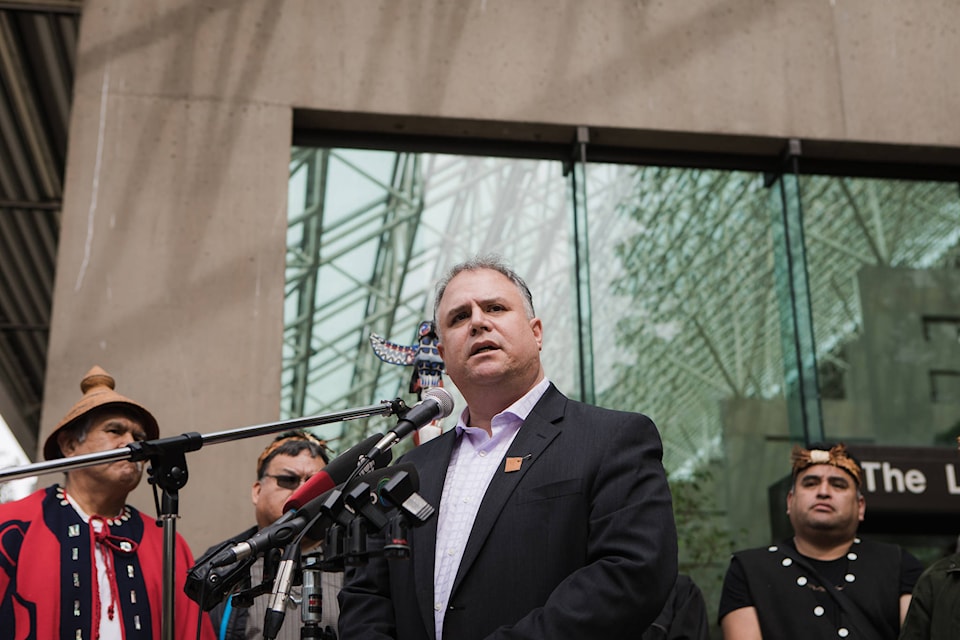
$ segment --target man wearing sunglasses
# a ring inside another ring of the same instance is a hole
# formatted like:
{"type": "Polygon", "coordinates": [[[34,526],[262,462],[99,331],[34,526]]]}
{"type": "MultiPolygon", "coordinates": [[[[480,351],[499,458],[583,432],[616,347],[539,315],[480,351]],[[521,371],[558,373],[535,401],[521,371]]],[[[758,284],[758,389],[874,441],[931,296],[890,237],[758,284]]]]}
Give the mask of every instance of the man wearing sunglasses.
{"type": "MultiPolygon", "coordinates": [[[[271,524],[282,515],[284,505],[291,494],[310,478],[325,467],[328,461],[325,443],[306,431],[299,430],[280,434],[266,447],[257,460],[255,481],[252,488],[252,497],[257,525],[230,539],[231,543],[248,539],[261,529],[271,524]]],[[[248,608],[232,596],[210,611],[219,640],[238,640],[261,637],[265,613],[269,606],[270,592],[269,587],[264,594],[256,596],[248,608]]],[[[323,620],[321,625],[336,629],[338,610],[336,595],[339,588],[340,574],[323,574],[323,620]]],[[[250,586],[256,587],[272,574],[269,562],[265,573],[265,558],[260,556],[251,567],[250,586]]],[[[279,640],[300,638],[300,625],[291,623],[283,625],[278,636],[279,640]]],[[[295,586],[287,603],[290,609],[297,608],[300,598],[300,588],[295,586]]],[[[289,615],[293,621],[299,615],[289,615]]],[[[207,552],[220,548],[220,544],[207,552]]]]}

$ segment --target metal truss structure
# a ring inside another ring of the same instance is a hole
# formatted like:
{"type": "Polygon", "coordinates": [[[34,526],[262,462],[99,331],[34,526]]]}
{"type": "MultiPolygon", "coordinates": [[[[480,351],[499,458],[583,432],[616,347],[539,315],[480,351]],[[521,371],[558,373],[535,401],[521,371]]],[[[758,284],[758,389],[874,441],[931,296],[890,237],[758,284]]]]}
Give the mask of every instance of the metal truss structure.
{"type": "MultiPolygon", "coordinates": [[[[371,333],[412,345],[420,321],[432,317],[432,286],[449,266],[476,253],[499,253],[525,277],[534,291],[536,312],[546,322],[544,358],[549,377],[568,393],[575,388],[577,318],[574,303],[570,187],[558,163],[493,158],[297,148],[291,164],[290,229],[282,412],[291,417],[405,396],[410,371],[378,361],[367,341],[371,333]]],[[[598,400],[605,405],[653,415],[664,438],[666,467],[674,472],[687,470],[722,452],[720,402],[731,397],[778,398],[785,392],[772,227],[775,200],[758,173],[593,164],[587,168],[592,321],[598,400]]],[[[955,266],[960,230],[960,199],[953,184],[804,176],[802,182],[818,359],[843,367],[841,344],[856,337],[860,324],[855,274],[860,266],[880,264],[912,267],[955,266]]],[[[384,425],[348,424],[325,436],[351,443],[384,425]]]]}
{"type": "MultiPolygon", "coordinates": [[[[411,372],[379,361],[368,344],[371,332],[398,343],[414,343],[419,322],[432,318],[433,284],[450,265],[476,254],[497,252],[536,282],[542,282],[540,297],[551,307],[569,293],[568,255],[561,249],[567,241],[565,182],[558,165],[539,162],[343,150],[295,149],[292,157],[282,412],[291,417],[401,396],[411,400],[406,388],[411,372]]],[[[362,437],[365,425],[345,425],[340,435],[349,443],[362,437]]]]}

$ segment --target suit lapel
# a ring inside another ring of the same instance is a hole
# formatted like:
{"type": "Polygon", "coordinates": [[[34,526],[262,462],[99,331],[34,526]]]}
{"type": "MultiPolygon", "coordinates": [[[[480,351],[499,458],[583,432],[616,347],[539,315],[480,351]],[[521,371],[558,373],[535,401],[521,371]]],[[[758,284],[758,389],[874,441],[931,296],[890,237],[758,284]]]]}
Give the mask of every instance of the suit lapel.
{"type": "MultiPolygon", "coordinates": [[[[428,522],[419,527],[410,529],[411,542],[416,541],[416,548],[421,552],[413,554],[414,576],[419,611],[430,637],[435,638],[434,606],[434,580],[435,550],[438,520],[438,516],[434,515],[428,522]]],[[[420,479],[420,495],[439,512],[443,487],[453,447],[457,440],[456,429],[451,429],[435,441],[435,446],[429,448],[429,452],[417,466],[420,479]]]]}
{"type": "MultiPolygon", "coordinates": [[[[477,557],[506,503],[530,468],[536,463],[540,455],[560,431],[555,423],[561,420],[567,399],[551,384],[525,421],[508,449],[505,458],[519,457],[524,459],[518,470],[508,473],[504,471],[504,461],[501,461],[485,493],[469,536],[451,593],[454,594],[477,557]]],[[[434,542],[436,531],[434,527],[434,542]]]]}

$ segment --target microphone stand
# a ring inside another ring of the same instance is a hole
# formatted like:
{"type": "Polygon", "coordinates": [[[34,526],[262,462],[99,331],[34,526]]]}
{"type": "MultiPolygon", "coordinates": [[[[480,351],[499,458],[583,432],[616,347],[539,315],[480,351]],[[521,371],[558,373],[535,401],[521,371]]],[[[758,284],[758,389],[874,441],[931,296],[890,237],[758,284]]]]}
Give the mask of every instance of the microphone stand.
{"type": "Polygon", "coordinates": [[[384,416],[401,413],[408,409],[402,400],[398,398],[392,401],[382,401],[378,404],[315,416],[304,417],[205,434],[191,432],[165,438],[134,443],[122,448],[45,461],[8,469],[0,470],[0,482],[46,474],[58,471],[66,471],[123,460],[137,461],[150,460],[149,482],[154,485],[155,501],[158,511],[158,522],[163,526],[163,572],[161,636],[163,640],[174,640],[174,598],[176,523],[178,517],[179,491],[187,482],[188,474],[185,452],[197,450],[208,444],[217,444],[266,434],[379,415],[384,416]],[[162,500],[157,502],[156,487],[162,489],[162,500]]]}
{"type": "Polygon", "coordinates": [[[321,575],[322,553],[318,551],[312,551],[303,555],[301,559],[302,589],[301,616],[301,640],[324,640],[330,637],[326,629],[321,628],[323,611],[322,582],[321,575]]]}

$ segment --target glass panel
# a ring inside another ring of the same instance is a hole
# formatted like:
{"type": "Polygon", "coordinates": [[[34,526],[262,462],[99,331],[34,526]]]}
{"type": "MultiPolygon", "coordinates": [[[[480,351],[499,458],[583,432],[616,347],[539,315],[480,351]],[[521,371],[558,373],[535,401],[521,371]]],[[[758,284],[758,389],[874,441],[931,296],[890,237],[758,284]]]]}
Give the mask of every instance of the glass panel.
{"type": "Polygon", "coordinates": [[[589,167],[586,161],[586,149],[587,145],[585,128],[581,128],[580,132],[583,137],[578,144],[575,152],[578,158],[569,172],[571,215],[573,266],[571,275],[575,294],[574,301],[574,317],[578,319],[577,323],[576,364],[576,388],[569,391],[570,396],[593,405],[596,401],[593,354],[592,313],[590,278],[591,261],[590,256],[588,213],[589,200],[588,191],[590,184],[587,178],[589,167]]]}
{"type": "Polygon", "coordinates": [[[591,194],[591,253],[605,258],[602,265],[595,259],[592,273],[596,304],[603,304],[604,314],[594,313],[594,334],[608,336],[602,347],[598,344],[594,355],[597,369],[610,372],[597,382],[601,403],[654,415],[664,437],[668,469],[687,473],[722,451],[722,402],[736,398],[782,398],[783,369],[773,272],[772,239],[767,191],[759,174],[654,167],[636,168],[606,166],[591,169],[591,193],[606,199],[604,206],[591,194]]]}
{"type": "Polygon", "coordinates": [[[665,465],[670,476],[679,534],[681,571],[692,575],[705,594],[711,612],[716,610],[722,577],[732,549],[768,543],[770,532],[767,488],[781,478],[789,467],[788,430],[783,392],[783,360],[773,252],[771,199],[759,173],[653,167],[591,165],[588,171],[594,352],[598,401],[600,405],[645,413],[655,421],[663,439],[665,465]]]}
{"type": "Polygon", "coordinates": [[[826,437],[834,441],[845,441],[864,461],[867,515],[860,529],[873,537],[884,536],[906,545],[927,563],[956,545],[955,477],[949,476],[958,459],[956,438],[960,433],[960,199],[957,184],[810,176],[801,180],[821,394],[826,437]],[[941,451],[908,447],[944,447],[941,451]]]}
{"type": "MultiPolygon", "coordinates": [[[[331,150],[296,148],[292,153],[290,191],[289,238],[283,379],[283,417],[315,414],[400,397],[410,401],[411,368],[386,364],[375,355],[369,343],[371,333],[403,347],[416,344],[420,322],[432,318],[433,285],[451,265],[477,254],[498,253],[530,283],[537,313],[545,320],[544,362],[550,377],[563,389],[572,389],[577,323],[573,320],[570,219],[566,182],[559,162],[335,149],[331,150]]],[[[365,421],[322,427],[324,438],[344,437],[345,445],[360,440],[369,427],[365,421]]],[[[370,432],[386,430],[384,422],[369,425],[370,432]]],[[[464,406],[458,398],[456,413],[464,406]]]]}
{"type": "Polygon", "coordinates": [[[824,441],[817,375],[817,366],[810,306],[810,291],[805,250],[803,216],[797,174],[789,173],[780,176],[771,190],[771,206],[774,241],[775,272],[780,313],[781,340],[784,356],[784,377],[789,429],[793,440],[804,445],[824,441]]]}
{"type": "Polygon", "coordinates": [[[809,176],[802,179],[813,310],[824,407],[825,430],[831,439],[864,440],[884,444],[930,445],[939,442],[955,443],[960,431],[960,403],[950,383],[960,374],[960,200],[956,184],[809,176]]]}

